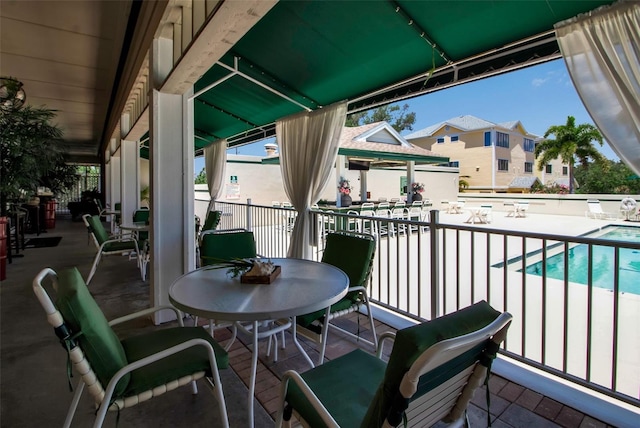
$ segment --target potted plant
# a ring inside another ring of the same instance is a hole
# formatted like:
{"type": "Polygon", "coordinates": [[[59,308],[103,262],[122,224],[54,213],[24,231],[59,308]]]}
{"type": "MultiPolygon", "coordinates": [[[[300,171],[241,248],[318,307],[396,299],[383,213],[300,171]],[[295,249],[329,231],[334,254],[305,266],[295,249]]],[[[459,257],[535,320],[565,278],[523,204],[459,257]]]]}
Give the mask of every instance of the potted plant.
{"type": "Polygon", "coordinates": [[[352,188],[349,181],[345,178],[341,176],[338,188],[341,198],[341,207],[349,207],[352,203],[352,199],[350,195],[352,188]]]}
{"type": "Polygon", "coordinates": [[[412,195],[412,200],[415,201],[421,201],[422,197],[421,193],[424,192],[424,184],[422,183],[415,182],[411,184],[412,195]]]}

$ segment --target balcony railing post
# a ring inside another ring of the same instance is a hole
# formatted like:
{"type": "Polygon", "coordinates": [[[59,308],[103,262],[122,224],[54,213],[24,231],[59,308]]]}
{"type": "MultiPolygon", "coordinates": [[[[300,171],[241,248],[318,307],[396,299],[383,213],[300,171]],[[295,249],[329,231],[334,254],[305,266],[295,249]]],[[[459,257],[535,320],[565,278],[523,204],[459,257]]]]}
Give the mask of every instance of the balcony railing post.
{"type": "Polygon", "coordinates": [[[249,230],[253,230],[252,219],[252,212],[251,208],[252,202],[251,198],[247,198],[246,215],[246,229],[249,230]]]}
{"type": "Polygon", "coordinates": [[[440,280],[439,243],[439,232],[438,228],[439,214],[439,210],[431,210],[430,213],[429,227],[430,237],[430,255],[431,275],[430,279],[431,293],[431,320],[441,315],[439,302],[440,302],[440,280]]]}

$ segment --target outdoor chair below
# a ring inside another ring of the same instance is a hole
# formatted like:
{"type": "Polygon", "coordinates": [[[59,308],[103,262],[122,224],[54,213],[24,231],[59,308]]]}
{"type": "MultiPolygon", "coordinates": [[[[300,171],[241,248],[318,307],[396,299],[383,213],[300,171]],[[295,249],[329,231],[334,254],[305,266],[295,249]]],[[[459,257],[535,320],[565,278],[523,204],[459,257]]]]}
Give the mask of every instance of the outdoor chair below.
{"type": "Polygon", "coordinates": [[[85,214],[82,218],[93,238],[94,243],[97,248],[96,256],[86,282],[89,284],[93,277],[101,260],[102,256],[115,255],[128,255],[129,259],[135,258],[139,270],[144,281],[145,277],[143,270],[140,248],[137,241],[130,235],[114,235],[110,236],[105,229],[100,219],[100,215],[93,215],[85,214]]]}
{"type": "Polygon", "coordinates": [[[107,322],[106,318],[88,290],[84,281],[76,268],[66,269],[58,273],[46,267],[33,280],[32,287],[59,339],[68,354],[70,366],[80,377],[63,426],[70,427],[85,386],[93,398],[97,409],[94,427],[101,427],[108,410],[117,411],[130,407],[184,385],[191,384],[193,394],[197,393],[196,380],[204,378],[217,400],[222,426],[228,427],[226,407],[218,370],[228,367],[228,354],[204,329],[196,327],[183,327],[179,311],[169,306],[151,308],[107,322]],[[142,317],[147,317],[160,310],[173,310],[180,327],[164,328],[120,340],[111,326],[142,317]],[[50,278],[55,295],[53,302],[43,286],[50,278]]]}
{"type": "Polygon", "coordinates": [[[457,312],[398,331],[387,364],[382,360],[384,340],[394,337],[393,332],[381,335],[377,357],[358,349],[301,374],[291,370],[284,374],[281,384],[280,405],[276,419],[276,427],[288,426],[293,414],[307,426],[322,427],[429,427],[441,420],[459,426],[465,423],[469,426],[466,410],[475,390],[488,378],[492,361],[505,337],[512,317],[509,313],[499,313],[487,303],[482,301],[457,312]]]}
{"type": "Polygon", "coordinates": [[[326,244],[322,258],[322,262],[330,264],[339,268],[345,272],[349,278],[350,284],[347,295],[329,308],[328,318],[326,308],[296,318],[298,333],[314,341],[321,346],[318,364],[323,364],[329,327],[355,339],[370,345],[374,350],[377,346],[377,338],[367,292],[368,283],[373,267],[376,245],[376,239],[370,234],[347,231],[340,231],[327,234],[326,244]],[[368,340],[362,337],[358,320],[358,329],[355,334],[336,325],[330,321],[345,315],[356,312],[360,313],[366,307],[366,315],[369,321],[370,334],[373,340],[368,340]]]}

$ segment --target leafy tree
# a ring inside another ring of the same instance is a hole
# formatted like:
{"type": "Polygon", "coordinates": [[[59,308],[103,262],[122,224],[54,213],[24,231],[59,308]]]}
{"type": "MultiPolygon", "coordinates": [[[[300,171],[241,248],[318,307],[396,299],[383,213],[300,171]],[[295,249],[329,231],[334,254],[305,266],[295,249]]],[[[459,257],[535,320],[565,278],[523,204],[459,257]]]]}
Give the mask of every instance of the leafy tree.
{"type": "Polygon", "coordinates": [[[576,158],[579,160],[580,164],[584,166],[588,164],[589,159],[602,164],[606,158],[593,146],[592,142],[597,141],[602,147],[603,143],[603,137],[594,125],[588,124],[581,124],[576,126],[574,116],[568,116],[567,121],[565,125],[554,125],[548,128],[544,136],[545,140],[536,145],[534,154],[538,160],[538,170],[542,170],[550,161],[560,158],[562,162],[568,164],[569,168],[569,192],[574,194],[574,178],[573,171],[576,158]],[[552,135],[556,138],[551,139],[547,137],[552,135]]]}
{"type": "Polygon", "coordinates": [[[416,119],[416,112],[408,112],[409,106],[407,103],[402,106],[396,104],[382,106],[372,110],[355,113],[348,116],[346,121],[345,126],[350,127],[354,127],[381,121],[387,121],[396,131],[400,132],[404,130],[413,130],[413,125],[416,119]]]}
{"type": "Polygon", "coordinates": [[[195,178],[195,184],[207,184],[207,182],[205,168],[203,168],[200,172],[195,178]]]}
{"type": "Polygon", "coordinates": [[[6,202],[10,200],[16,200],[34,193],[38,186],[47,186],[56,192],[78,180],[74,167],[70,167],[65,164],[65,153],[60,143],[62,132],[57,126],[50,123],[55,116],[55,111],[44,108],[35,108],[28,105],[23,108],[0,109],[0,189],[0,206],[4,214],[6,207],[6,202]]]}
{"type": "Polygon", "coordinates": [[[606,194],[640,194],[640,178],[628,167],[622,161],[616,162],[607,159],[604,163],[590,163],[586,166],[578,165],[575,170],[575,176],[580,185],[579,193],[606,194]]]}

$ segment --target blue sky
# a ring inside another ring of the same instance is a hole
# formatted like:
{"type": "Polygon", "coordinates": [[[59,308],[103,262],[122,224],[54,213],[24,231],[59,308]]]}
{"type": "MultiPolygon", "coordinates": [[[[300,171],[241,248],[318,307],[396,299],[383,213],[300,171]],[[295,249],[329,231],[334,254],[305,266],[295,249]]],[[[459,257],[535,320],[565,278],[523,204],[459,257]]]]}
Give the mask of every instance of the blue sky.
{"type": "MultiPolygon", "coordinates": [[[[401,102],[409,105],[409,111],[416,112],[416,120],[412,131],[403,131],[403,135],[416,131],[457,116],[472,115],[496,123],[519,120],[528,132],[542,136],[551,125],[564,125],[568,115],[575,116],[577,124],[594,123],[583,105],[571,81],[563,60],[556,60],[543,64],[461,85],[401,102]]],[[[237,148],[237,153],[242,154],[264,156],[264,144],[268,141],[262,141],[257,143],[237,148]]],[[[600,150],[608,159],[619,160],[615,154],[605,142],[600,150]]],[[[195,165],[196,175],[204,166],[204,159],[198,158],[195,165]]],[[[236,149],[231,149],[228,153],[236,153],[236,149]]]]}

